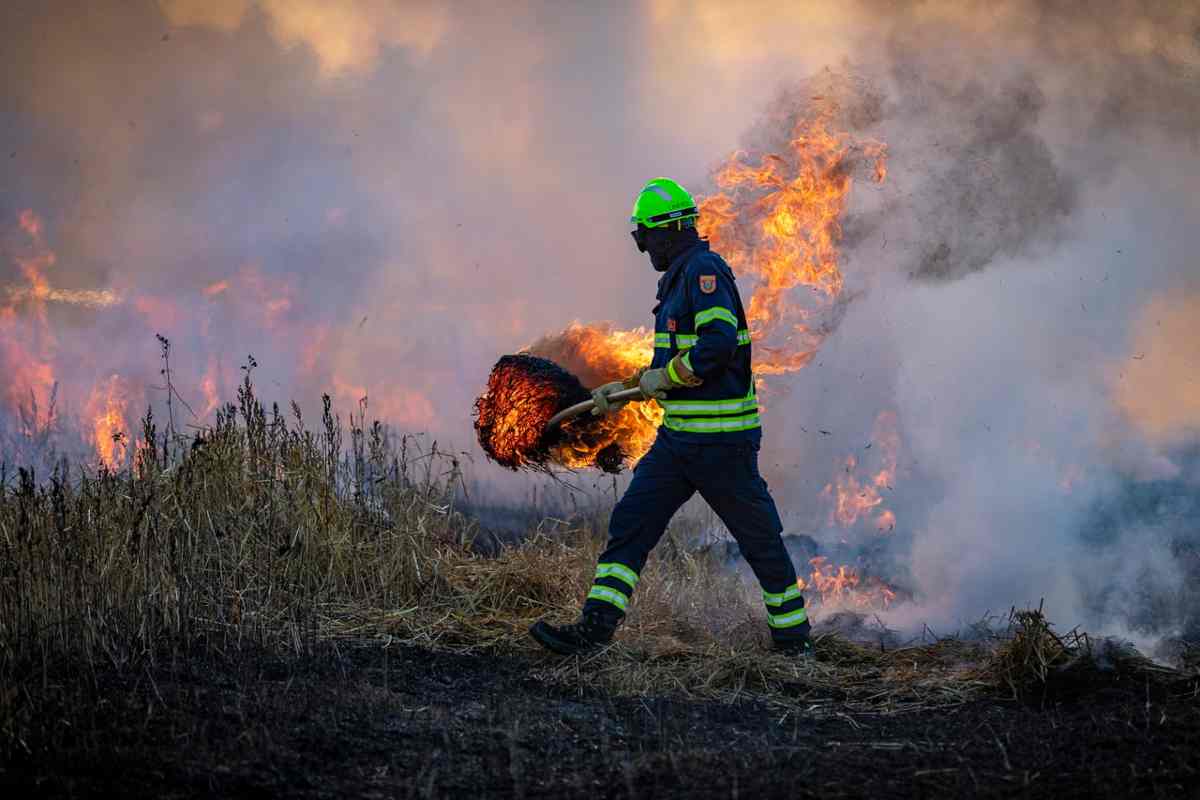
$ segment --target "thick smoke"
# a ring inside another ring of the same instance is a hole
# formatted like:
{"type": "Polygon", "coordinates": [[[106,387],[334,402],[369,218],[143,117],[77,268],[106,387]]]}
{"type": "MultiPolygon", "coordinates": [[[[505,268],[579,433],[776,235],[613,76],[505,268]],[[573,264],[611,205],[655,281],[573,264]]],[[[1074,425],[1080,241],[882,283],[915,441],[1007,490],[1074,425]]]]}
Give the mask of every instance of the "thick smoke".
{"type": "MultiPolygon", "coordinates": [[[[811,472],[853,450],[861,457],[880,409],[897,410],[905,448],[892,505],[900,521],[882,554],[869,532],[857,531],[863,561],[890,572],[918,594],[918,602],[891,617],[951,626],[1042,599],[1057,618],[1135,636],[1196,635],[1195,557],[1198,528],[1193,449],[1200,412],[1191,378],[1199,365],[1186,319],[1196,319],[1196,234],[1185,221],[1196,209],[1196,111],[1200,106],[1200,48],[1192,36],[1200,17],[1193,10],[1155,20],[1130,7],[1099,23],[1047,13],[1013,17],[963,13],[897,15],[883,39],[882,58],[864,51],[855,70],[867,84],[838,83],[849,126],[889,143],[891,168],[885,200],[861,193],[846,226],[848,286],[861,292],[814,366],[794,380],[786,407],[785,436],[767,450],[777,461],[773,482],[789,499],[792,529],[834,542],[848,536],[805,508],[822,477],[811,472]]],[[[747,140],[754,146],[772,138],[759,129],[747,140]]],[[[783,94],[801,103],[811,86],[783,94]]],[[[773,108],[765,125],[781,120],[773,108]]]]}
{"type": "MultiPolygon", "coordinates": [[[[888,143],[890,175],[883,185],[856,184],[844,225],[844,298],[823,321],[824,345],[804,371],[768,381],[764,465],[790,531],[862,554],[917,597],[891,618],[952,625],[1044,597],[1054,619],[1153,637],[1194,631],[1199,427],[1194,319],[1199,318],[1200,10],[1186,4],[1088,3],[675,3],[447,7],[442,4],[162,0],[83,10],[80,4],[16,1],[0,7],[2,287],[25,286],[19,261],[37,247],[19,227],[22,210],[37,212],[55,259],[45,272],[56,289],[115,290],[124,300],[116,309],[50,303],[47,313],[65,406],[81,409],[86,399],[68,392],[120,374],[134,407],[160,399],[157,332],[170,337],[183,395],[203,406],[202,374],[228,399],[250,352],[265,394],[310,403],[329,390],[345,411],[365,392],[377,413],[465,448],[472,442],[469,408],[496,358],[582,320],[609,319],[622,329],[648,324],[655,277],[629,242],[624,221],[635,187],[662,173],[702,191],[710,168],[739,146],[758,153],[777,149],[812,103],[836,103],[848,132],[888,143]],[[894,412],[900,447],[894,483],[880,489],[896,527],[881,535],[872,521],[847,530],[831,519],[826,486],[846,475],[851,454],[859,476],[881,469],[875,433],[882,412],[894,412]]],[[[526,489],[478,463],[479,485],[526,489]]],[[[4,346],[0,366],[12,374],[12,348],[4,346]]]]}
{"type": "Polygon", "coordinates": [[[921,162],[922,175],[913,202],[895,212],[909,216],[918,244],[908,271],[915,278],[934,280],[952,279],[985,268],[998,257],[1022,255],[1031,246],[1052,240],[1075,206],[1074,180],[1059,170],[1047,141],[1036,130],[1047,99],[1031,75],[1021,75],[1005,85],[985,78],[958,88],[931,81],[916,66],[905,66],[892,73],[898,90],[896,105],[914,121],[924,116],[934,122],[923,127],[937,139],[924,144],[951,156],[921,162]]]}

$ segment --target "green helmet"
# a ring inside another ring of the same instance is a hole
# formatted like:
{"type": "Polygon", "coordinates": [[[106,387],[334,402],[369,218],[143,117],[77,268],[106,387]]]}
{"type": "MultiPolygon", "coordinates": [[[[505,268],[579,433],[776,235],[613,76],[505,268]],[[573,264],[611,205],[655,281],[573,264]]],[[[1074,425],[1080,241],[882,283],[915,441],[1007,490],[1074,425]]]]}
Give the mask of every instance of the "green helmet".
{"type": "Polygon", "coordinates": [[[692,196],[679,183],[667,178],[659,177],[648,182],[637,196],[631,216],[632,223],[650,228],[660,227],[673,222],[698,218],[698,210],[692,196]]]}

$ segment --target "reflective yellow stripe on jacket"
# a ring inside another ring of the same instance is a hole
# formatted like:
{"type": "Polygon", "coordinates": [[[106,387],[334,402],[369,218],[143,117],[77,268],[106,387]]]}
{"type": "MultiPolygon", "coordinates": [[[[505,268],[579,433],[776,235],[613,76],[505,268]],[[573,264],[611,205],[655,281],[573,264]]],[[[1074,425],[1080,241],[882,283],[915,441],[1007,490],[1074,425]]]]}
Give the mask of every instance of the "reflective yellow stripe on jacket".
{"type": "Polygon", "coordinates": [[[662,424],[673,430],[700,433],[729,432],[748,430],[760,426],[756,393],[752,380],[749,392],[743,398],[714,400],[659,400],[666,414],[662,424]]]}

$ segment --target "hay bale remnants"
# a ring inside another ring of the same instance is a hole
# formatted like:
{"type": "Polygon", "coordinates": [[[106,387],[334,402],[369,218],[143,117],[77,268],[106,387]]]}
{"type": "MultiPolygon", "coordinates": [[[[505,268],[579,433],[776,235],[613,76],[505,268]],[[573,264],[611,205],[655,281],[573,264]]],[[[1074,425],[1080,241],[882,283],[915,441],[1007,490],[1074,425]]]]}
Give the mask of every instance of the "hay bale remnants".
{"type": "Polygon", "coordinates": [[[601,418],[586,414],[548,429],[547,424],[556,413],[570,406],[590,399],[590,391],[571,373],[552,361],[525,353],[501,356],[490,374],[485,392],[475,402],[475,430],[482,449],[491,460],[514,471],[522,469],[545,471],[553,464],[570,468],[594,466],[611,473],[621,472],[627,455],[615,439],[617,426],[611,418],[601,418]]]}

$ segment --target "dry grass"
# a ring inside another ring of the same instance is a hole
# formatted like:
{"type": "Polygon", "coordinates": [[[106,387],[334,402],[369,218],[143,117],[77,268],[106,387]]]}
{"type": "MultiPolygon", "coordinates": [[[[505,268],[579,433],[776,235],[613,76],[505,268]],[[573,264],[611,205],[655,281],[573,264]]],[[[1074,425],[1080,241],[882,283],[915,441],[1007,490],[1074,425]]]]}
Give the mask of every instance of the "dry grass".
{"type": "Polygon", "coordinates": [[[994,648],[974,671],[974,676],[986,685],[1006,687],[1014,699],[1037,700],[1080,694],[1114,679],[1131,678],[1146,682],[1169,683],[1187,673],[1151,661],[1126,644],[1109,640],[1096,641],[1077,629],[1058,635],[1040,609],[1012,610],[1010,615],[1008,629],[994,648]]]}
{"type": "Polygon", "coordinates": [[[1056,636],[1038,612],[1018,612],[1008,636],[992,642],[941,641],[885,651],[828,634],[817,639],[817,659],[798,662],[769,654],[755,594],[707,554],[691,552],[670,534],[648,564],[630,617],[614,645],[584,659],[557,660],[538,650],[525,631],[539,617],[571,618],[587,588],[602,539],[587,525],[550,524],[523,543],[487,557],[470,549],[475,524],[455,509],[459,462],[354,416],[345,424],[326,409],[317,431],[310,430],[295,408],[289,416],[259,404],[247,379],[235,404],[223,409],[215,426],[187,440],[157,432],[152,418],[144,420],[144,437],[158,445],[141,453],[134,469],[117,474],[61,467],[49,476],[4,472],[0,490],[0,730],[4,748],[22,745],[51,701],[86,706],[100,696],[105,673],[146,670],[162,659],[229,656],[245,649],[300,654],[330,641],[388,639],[467,652],[503,652],[527,655],[532,675],[545,681],[620,694],[673,693],[731,701],[749,693],[789,709],[840,714],[845,709],[890,712],[949,706],[987,695],[1029,697],[1057,681],[1087,683],[1104,667],[1164,680],[1175,675],[1139,657],[1097,653],[1083,635],[1056,636]]]}

